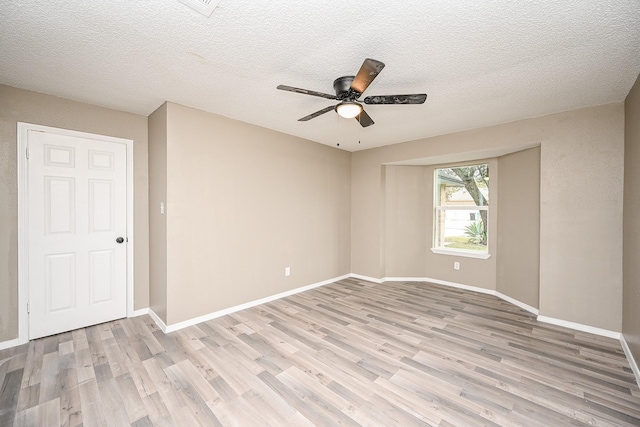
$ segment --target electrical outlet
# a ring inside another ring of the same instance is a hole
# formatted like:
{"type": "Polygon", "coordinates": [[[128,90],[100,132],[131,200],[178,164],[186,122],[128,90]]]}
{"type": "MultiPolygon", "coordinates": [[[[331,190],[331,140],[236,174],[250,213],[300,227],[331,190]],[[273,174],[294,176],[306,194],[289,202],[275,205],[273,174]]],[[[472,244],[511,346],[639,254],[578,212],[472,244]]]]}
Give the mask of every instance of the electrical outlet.
{"type": "Polygon", "coordinates": [[[291,271],[290,267],[285,267],[285,276],[290,276],[291,272],[291,271]]]}
{"type": "Polygon", "coordinates": [[[460,270],[460,262],[454,262],[454,267],[453,265],[454,270],[460,270]]]}

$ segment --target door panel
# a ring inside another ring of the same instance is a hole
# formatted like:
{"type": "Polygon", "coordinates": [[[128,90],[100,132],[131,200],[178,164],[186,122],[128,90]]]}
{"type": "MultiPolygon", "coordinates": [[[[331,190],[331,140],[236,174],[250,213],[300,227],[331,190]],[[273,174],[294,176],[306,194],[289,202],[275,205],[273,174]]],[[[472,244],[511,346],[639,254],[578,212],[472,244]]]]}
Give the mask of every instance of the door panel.
{"type": "Polygon", "coordinates": [[[112,165],[114,164],[113,153],[93,150],[89,150],[89,169],[96,170],[107,170],[112,171],[114,166],[112,165]]]}
{"type": "Polygon", "coordinates": [[[55,177],[45,177],[45,208],[46,234],[73,234],[75,227],[74,213],[75,211],[75,181],[73,178],[55,177]]]}
{"type": "Polygon", "coordinates": [[[114,277],[114,250],[102,250],[100,251],[91,251],[89,255],[90,263],[90,271],[89,275],[90,279],[91,305],[99,303],[108,302],[112,301],[113,297],[114,277]]]}
{"type": "Polygon", "coordinates": [[[72,147],[57,146],[48,144],[45,144],[44,147],[45,151],[45,155],[44,164],[47,166],[74,167],[75,149],[72,147]]]}
{"type": "Polygon", "coordinates": [[[65,254],[55,254],[45,256],[46,269],[45,278],[46,293],[47,303],[46,312],[52,313],[57,311],[75,309],[76,284],[75,275],[75,254],[71,253],[65,254]]]}
{"type": "Polygon", "coordinates": [[[28,223],[29,253],[29,339],[36,338],[120,318],[126,315],[126,272],[127,242],[115,243],[118,237],[126,237],[127,201],[126,186],[126,148],[124,144],[30,130],[28,134],[29,158],[29,206],[28,223]]]}
{"type": "Polygon", "coordinates": [[[112,219],[114,212],[114,191],[113,193],[114,182],[105,180],[89,180],[89,229],[91,233],[100,232],[106,232],[113,231],[112,219]]]}

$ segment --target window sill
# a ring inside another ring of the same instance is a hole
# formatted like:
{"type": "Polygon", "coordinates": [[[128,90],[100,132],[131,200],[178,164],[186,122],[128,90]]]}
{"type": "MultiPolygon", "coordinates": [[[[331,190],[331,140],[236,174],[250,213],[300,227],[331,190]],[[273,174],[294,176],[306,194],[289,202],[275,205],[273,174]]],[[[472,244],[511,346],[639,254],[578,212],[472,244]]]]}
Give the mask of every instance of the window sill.
{"type": "Polygon", "coordinates": [[[435,248],[431,248],[431,252],[438,254],[455,256],[482,259],[486,259],[490,258],[491,254],[464,250],[462,249],[451,249],[435,248]]]}

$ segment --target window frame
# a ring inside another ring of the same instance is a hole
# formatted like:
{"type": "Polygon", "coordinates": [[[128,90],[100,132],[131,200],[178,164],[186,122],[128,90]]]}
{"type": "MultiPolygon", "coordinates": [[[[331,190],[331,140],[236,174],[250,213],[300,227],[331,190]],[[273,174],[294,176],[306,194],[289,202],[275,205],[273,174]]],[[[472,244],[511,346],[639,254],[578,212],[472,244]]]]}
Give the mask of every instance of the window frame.
{"type": "Polygon", "coordinates": [[[473,205],[445,206],[440,206],[440,190],[439,186],[438,171],[442,169],[449,169],[459,167],[465,167],[485,165],[489,168],[490,162],[486,160],[475,162],[462,164],[444,165],[434,167],[433,202],[433,221],[431,249],[433,253],[445,255],[483,259],[487,259],[491,256],[489,244],[490,226],[489,221],[490,215],[489,204],[483,206],[473,205]],[[453,248],[437,247],[439,212],[448,210],[481,211],[487,211],[487,248],[486,252],[482,252],[468,249],[453,248]]]}

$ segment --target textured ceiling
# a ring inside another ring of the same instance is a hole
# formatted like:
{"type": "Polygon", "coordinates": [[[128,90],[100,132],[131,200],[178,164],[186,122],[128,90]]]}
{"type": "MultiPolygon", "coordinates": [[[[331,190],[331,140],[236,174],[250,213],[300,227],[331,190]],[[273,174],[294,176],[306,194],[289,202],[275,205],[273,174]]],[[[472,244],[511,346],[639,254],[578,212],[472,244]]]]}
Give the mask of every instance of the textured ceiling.
{"type": "Polygon", "coordinates": [[[345,0],[299,1],[221,0],[209,19],[176,0],[97,1],[65,0],[3,0],[0,5],[0,83],[148,116],[166,100],[225,116],[352,151],[579,108],[623,100],[640,72],[640,0],[560,0],[538,1],[489,0],[477,1],[423,0],[350,2],[345,0]],[[376,124],[367,128],[330,112],[305,123],[296,120],[336,102],[330,100],[276,90],[278,83],[333,94],[332,81],[339,76],[356,74],[366,56],[384,62],[387,66],[364,94],[377,95],[427,92],[428,98],[424,105],[372,105],[365,108],[376,124]]]}

